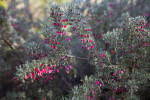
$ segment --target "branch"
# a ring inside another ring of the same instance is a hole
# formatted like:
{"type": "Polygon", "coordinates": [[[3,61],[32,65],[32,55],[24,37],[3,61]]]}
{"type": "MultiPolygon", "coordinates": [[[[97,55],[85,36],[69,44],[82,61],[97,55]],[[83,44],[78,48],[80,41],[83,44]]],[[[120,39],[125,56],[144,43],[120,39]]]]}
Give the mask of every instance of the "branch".
{"type": "Polygon", "coordinates": [[[88,60],[87,58],[76,57],[74,56],[66,55],[66,57],[76,58],[77,59],[88,60]]]}
{"type": "Polygon", "coordinates": [[[13,50],[14,49],[10,43],[9,44],[9,40],[8,42],[2,35],[2,40],[13,50]]]}
{"type": "MultiPolygon", "coordinates": [[[[66,55],[66,57],[71,57],[76,59],[87,60],[88,62],[88,59],[79,57],[71,56],[70,55],[66,55]]],[[[101,61],[99,62],[101,63],[107,63],[111,65],[112,64],[107,61],[101,61]]],[[[92,62],[98,62],[100,61],[94,61],[92,62]]]]}

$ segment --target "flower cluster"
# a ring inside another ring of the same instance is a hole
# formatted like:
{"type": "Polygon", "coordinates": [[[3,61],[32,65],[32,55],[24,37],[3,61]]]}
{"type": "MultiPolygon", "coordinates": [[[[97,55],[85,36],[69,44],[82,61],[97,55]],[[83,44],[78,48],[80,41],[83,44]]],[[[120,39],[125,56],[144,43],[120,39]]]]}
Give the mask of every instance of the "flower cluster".
{"type": "Polygon", "coordinates": [[[143,74],[145,69],[146,68],[142,68],[143,65],[148,68],[149,66],[149,57],[148,59],[149,51],[149,30],[145,28],[149,25],[146,22],[144,17],[130,17],[128,13],[123,14],[116,22],[121,24],[117,25],[114,25],[115,29],[108,31],[108,29],[112,28],[110,24],[107,27],[107,24],[102,22],[109,20],[113,21],[114,16],[116,12],[113,12],[115,5],[111,3],[107,4],[107,2],[102,3],[108,5],[107,12],[99,12],[104,13],[102,17],[98,20],[94,17],[90,22],[82,16],[80,12],[70,6],[66,9],[62,8],[58,5],[51,5],[50,18],[44,26],[42,34],[44,37],[40,45],[32,41],[28,46],[27,50],[30,54],[38,57],[39,60],[33,61],[29,64],[25,64],[19,68],[17,72],[18,78],[23,79],[32,79],[36,81],[43,78],[45,83],[49,81],[49,80],[53,79],[54,74],[65,70],[66,74],[70,74],[70,70],[72,70],[76,64],[75,59],[85,60],[90,62],[94,66],[93,69],[95,69],[95,73],[87,79],[85,79],[83,85],[74,88],[73,93],[73,97],[68,97],[71,99],[87,99],[96,100],[105,98],[106,99],[112,100],[125,98],[127,94],[133,94],[132,90],[135,92],[139,84],[141,84],[141,80],[146,80],[148,76],[147,73],[143,74]],[[88,54],[87,58],[83,58],[72,56],[73,41],[76,36],[81,44],[81,50],[85,50],[88,54]],[[91,22],[96,20],[96,24],[101,26],[105,25],[107,29],[99,28],[95,27],[91,22]],[[99,46],[100,43],[106,47],[102,50],[99,46]],[[67,35],[72,32],[72,36],[67,35]],[[124,96],[119,97],[121,93],[124,96]],[[88,24],[91,23],[92,27],[88,24]],[[102,43],[102,41],[106,41],[102,43]],[[94,32],[99,31],[96,33],[94,32]],[[108,32],[105,34],[103,33],[108,32]],[[95,38],[92,37],[95,36],[95,38]]]}

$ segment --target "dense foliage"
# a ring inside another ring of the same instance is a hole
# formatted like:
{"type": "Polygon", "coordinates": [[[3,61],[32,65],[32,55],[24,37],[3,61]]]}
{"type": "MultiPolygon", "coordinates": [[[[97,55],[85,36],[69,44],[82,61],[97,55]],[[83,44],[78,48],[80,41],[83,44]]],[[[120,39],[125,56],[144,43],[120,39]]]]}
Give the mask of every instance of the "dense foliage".
{"type": "Polygon", "coordinates": [[[61,100],[59,99],[68,100],[139,100],[141,99],[146,100],[150,98],[146,93],[144,98],[143,95],[144,92],[150,92],[144,88],[149,87],[150,69],[150,41],[149,8],[150,0],[102,0],[101,3],[91,3],[91,0],[86,0],[86,2],[76,2],[76,0],[69,3],[62,1],[64,0],[53,2],[51,0],[48,14],[45,14],[45,18],[43,21],[38,19],[37,23],[33,19],[33,15],[30,11],[29,0],[25,0],[21,2],[24,3],[25,7],[21,9],[16,9],[17,3],[11,2],[11,4],[8,8],[0,7],[0,49],[1,53],[0,64],[0,90],[4,92],[0,94],[2,100],[61,100]]]}

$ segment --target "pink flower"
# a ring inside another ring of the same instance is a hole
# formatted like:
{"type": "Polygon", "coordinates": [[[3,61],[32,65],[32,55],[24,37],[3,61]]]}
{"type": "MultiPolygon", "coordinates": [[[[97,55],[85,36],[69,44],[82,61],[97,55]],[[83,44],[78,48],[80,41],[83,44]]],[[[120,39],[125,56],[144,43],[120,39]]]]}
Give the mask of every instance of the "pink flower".
{"type": "Polygon", "coordinates": [[[102,36],[101,34],[96,37],[100,38],[102,37],[102,36]]]}
{"type": "Polygon", "coordinates": [[[45,65],[43,64],[39,65],[41,66],[45,65]]]}
{"type": "Polygon", "coordinates": [[[100,55],[102,56],[103,59],[105,56],[105,54],[100,55]]]}
{"type": "Polygon", "coordinates": [[[69,37],[67,40],[68,41],[70,41],[69,37]]]}
{"type": "Polygon", "coordinates": [[[149,14],[144,14],[141,16],[149,16],[149,14]]]}
{"type": "Polygon", "coordinates": [[[101,22],[99,21],[101,20],[97,20],[97,23],[101,22]]]}
{"type": "Polygon", "coordinates": [[[91,90],[92,94],[96,93],[92,90],[92,92],[91,90]]]}
{"type": "Polygon", "coordinates": [[[50,77],[47,79],[50,80],[54,78],[50,77]]]}
{"type": "Polygon", "coordinates": [[[88,95],[87,98],[91,99],[90,95],[89,97],[88,95]]]}
{"type": "Polygon", "coordinates": [[[48,73],[51,73],[52,71],[53,70],[49,70],[48,73]]]}
{"type": "Polygon", "coordinates": [[[100,87],[101,86],[104,84],[100,83],[100,87]]]}
{"type": "Polygon", "coordinates": [[[58,23],[58,26],[60,26],[60,23],[58,23]]]}
{"type": "Polygon", "coordinates": [[[64,33],[65,36],[67,33],[64,33]]]}
{"type": "Polygon", "coordinates": [[[113,73],[113,77],[115,74],[116,73],[113,73]]]}
{"type": "Polygon", "coordinates": [[[53,23],[54,27],[56,24],[57,23],[53,23]]]}
{"type": "Polygon", "coordinates": [[[56,69],[57,72],[59,72],[59,69],[56,69]]]}
{"type": "Polygon", "coordinates": [[[81,49],[85,48],[83,47],[82,45],[81,49]]]}
{"type": "Polygon", "coordinates": [[[69,74],[69,71],[66,71],[67,74],[69,74]]]}
{"type": "Polygon", "coordinates": [[[43,69],[39,70],[43,73],[44,73],[44,70],[43,69]]]}
{"type": "Polygon", "coordinates": [[[116,52],[112,51],[112,55],[113,54],[116,52]]]}
{"type": "Polygon", "coordinates": [[[111,11],[110,14],[111,15],[114,13],[111,11]]]}
{"type": "Polygon", "coordinates": [[[147,44],[148,43],[144,43],[143,46],[146,46],[147,44]]]}
{"type": "Polygon", "coordinates": [[[47,43],[47,41],[44,42],[47,43]]]}
{"type": "Polygon", "coordinates": [[[15,27],[19,27],[18,26],[17,24],[15,24],[11,26],[15,27]]]}
{"type": "Polygon", "coordinates": [[[59,14],[59,16],[63,15],[64,14],[59,14]]]}
{"type": "Polygon", "coordinates": [[[69,67],[64,67],[67,69],[69,69],[69,67]]]}
{"type": "Polygon", "coordinates": [[[56,48],[56,46],[52,46],[52,48],[56,48]]]}
{"type": "Polygon", "coordinates": [[[48,65],[47,69],[49,70],[50,68],[48,65]]]}
{"type": "Polygon", "coordinates": [[[47,73],[48,72],[47,69],[44,69],[44,72],[47,73]]]}
{"type": "Polygon", "coordinates": [[[94,48],[94,46],[91,46],[91,48],[94,48]]]}
{"type": "Polygon", "coordinates": [[[132,48],[132,46],[129,47],[132,48]]]}
{"type": "Polygon", "coordinates": [[[139,31],[142,31],[142,29],[139,29],[139,31]]]}
{"type": "Polygon", "coordinates": [[[114,5],[115,4],[110,4],[109,7],[113,7],[114,5]]]}
{"type": "Polygon", "coordinates": [[[65,28],[68,26],[63,26],[65,28]]]}
{"type": "Polygon", "coordinates": [[[38,69],[37,68],[33,69],[37,72],[38,72],[38,69]]]}
{"type": "Polygon", "coordinates": [[[93,40],[88,41],[91,42],[93,42],[93,40]]]}
{"type": "Polygon", "coordinates": [[[123,71],[119,72],[122,74],[125,72],[123,71]]]}
{"type": "Polygon", "coordinates": [[[109,99],[110,100],[114,100],[111,96],[109,99]]]}
{"type": "Polygon", "coordinates": [[[86,39],[83,39],[83,41],[86,41],[86,39]]]}
{"type": "Polygon", "coordinates": [[[25,49],[26,48],[22,48],[23,52],[25,49]]]}
{"type": "Polygon", "coordinates": [[[97,85],[101,83],[98,81],[95,82],[96,86],[97,85]]]}
{"type": "Polygon", "coordinates": [[[35,73],[31,73],[32,75],[32,79],[36,78],[35,77],[35,73]]]}
{"type": "Polygon", "coordinates": [[[85,45],[85,48],[87,48],[87,45],[85,45]]]}
{"type": "Polygon", "coordinates": [[[91,31],[91,29],[87,29],[87,31],[91,31]]]}
{"type": "Polygon", "coordinates": [[[87,47],[88,50],[90,50],[90,47],[87,47]]]}
{"type": "Polygon", "coordinates": [[[42,76],[42,72],[40,70],[38,73],[38,76],[42,76]]]}
{"type": "Polygon", "coordinates": [[[67,21],[69,20],[65,19],[63,20],[61,21],[63,22],[67,21]]]}

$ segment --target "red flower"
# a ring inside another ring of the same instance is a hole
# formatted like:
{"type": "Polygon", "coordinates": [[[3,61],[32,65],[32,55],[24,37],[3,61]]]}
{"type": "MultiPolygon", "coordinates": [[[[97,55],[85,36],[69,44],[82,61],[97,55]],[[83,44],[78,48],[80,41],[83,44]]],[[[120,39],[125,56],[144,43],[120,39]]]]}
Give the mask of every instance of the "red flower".
{"type": "Polygon", "coordinates": [[[142,31],[142,29],[139,29],[139,31],[142,31]]]}
{"type": "Polygon", "coordinates": [[[112,51],[112,55],[113,54],[116,52],[112,51]]]}
{"type": "Polygon", "coordinates": [[[31,77],[28,75],[26,75],[27,78],[25,79],[29,79],[31,77]]]}
{"type": "Polygon", "coordinates": [[[105,56],[105,54],[100,55],[102,56],[103,59],[105,56]]]}
{"type": "Polygon", "coordinates": [[[56,24],[57,23],[52,24],[55,26],[56,24]]]}
{"type": "Polygon", "coordinates": [[[37,68],[33,69],[37,72],[38,72],[38,69],[37,68]]]}
{"type": "Polygon", "coordinates": [[[127,29],[123,28],[123,32],[124,31],[127,29]]]}
{"type": "Polygon", "coordinates": [[[101,83],[98,81],[95,82],[96,86],[97,85],[101,83]]]}
{"type": "Polygon", "coordinates": [[[110,4],[109,7],[113,7],[114,5],[115,4],[110,4]]]}
{"type": "Polygon", "coordinates": [[[87,31],[91,31],[91,29],[87,29],[87,31]]]}
{"type": "Polygon", "coordinates": [[[69,37],[67,40],[68,41],[70,41],[69,37]]]}
{"type": "Polygon", "coordinates": [[[111,11],[110,14],[111,15],[114,13],[111,11]]]}
{"type": "Polygon", "coordinates": [[[64,26],[65,29],[67,26],[64,26]]]}
{"type": "Polygon", "coordinates": [[[91,42],[93,42],[93,40],[88,41],[91,42]]]}
{"type": "Polygon", "coordinates": [[[94,48],[94,46],[91,46],[91,48],[94,48]]]}
{"type": "Polygon", "coordinates": [[[45,65],[43,64],[39,65],[41,66],[45,65]]]}
{"type": "Polygon", "coordinates": [[[147,44],[148,43],[144,43],[143,46],[146,46],[147,44]]]}
{"type": "Polygon", "coordinates": [[[31,75],[32,73],[32,79],[36,78],[35,77],[35,73],[32,72],[31,75]]]}

